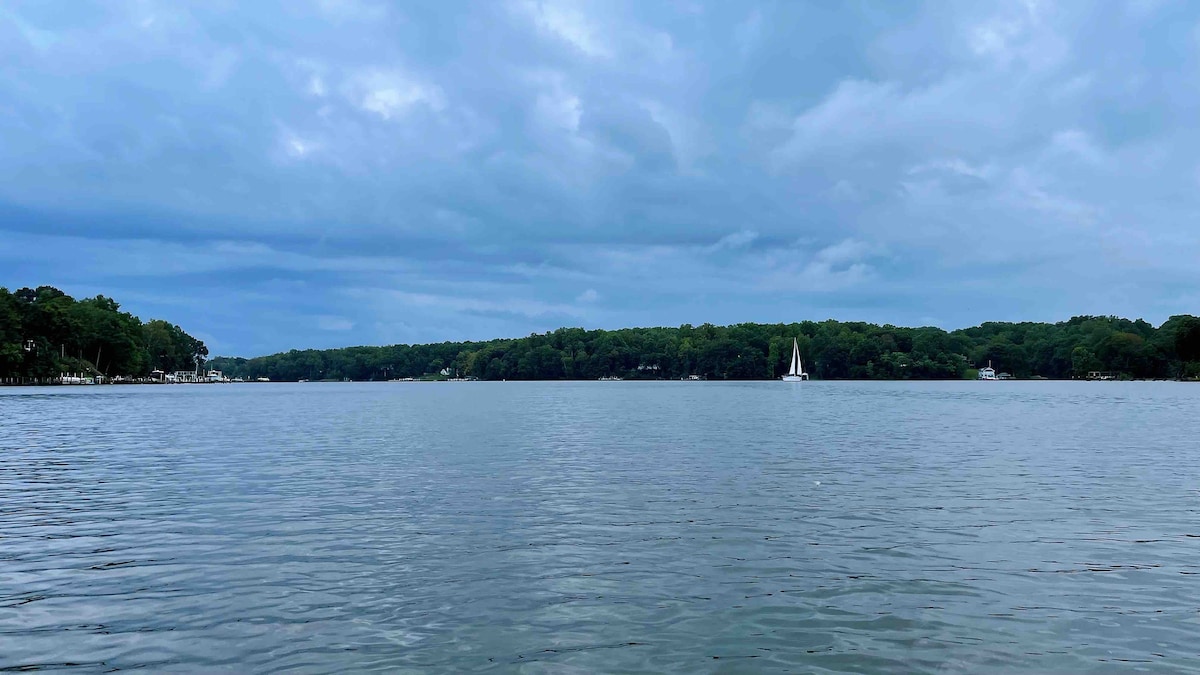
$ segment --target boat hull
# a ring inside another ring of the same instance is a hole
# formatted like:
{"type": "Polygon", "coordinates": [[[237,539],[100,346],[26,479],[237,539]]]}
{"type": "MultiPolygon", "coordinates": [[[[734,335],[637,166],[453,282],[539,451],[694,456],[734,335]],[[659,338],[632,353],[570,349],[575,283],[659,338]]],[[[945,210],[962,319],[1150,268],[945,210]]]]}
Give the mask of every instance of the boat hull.
{"type": "Polygon", "coordinates": [[[787,382],[799,382],[804,381],[808,379],[806,375],[786,375],[781,378],[782,381],[787,382]]]}

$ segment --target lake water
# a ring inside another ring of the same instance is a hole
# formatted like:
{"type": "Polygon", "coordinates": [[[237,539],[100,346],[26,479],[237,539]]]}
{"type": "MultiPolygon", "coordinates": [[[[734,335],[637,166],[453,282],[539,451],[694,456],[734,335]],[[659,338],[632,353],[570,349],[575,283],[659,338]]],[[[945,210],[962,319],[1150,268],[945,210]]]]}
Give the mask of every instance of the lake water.
{"type": "Polygon", "coordinates": [[[1200,672],[1200,386],[1172,383],[766,383],[502,383],[261,384],[0,389],[0,669],[170,672],[712,672],[1200,672]]]}

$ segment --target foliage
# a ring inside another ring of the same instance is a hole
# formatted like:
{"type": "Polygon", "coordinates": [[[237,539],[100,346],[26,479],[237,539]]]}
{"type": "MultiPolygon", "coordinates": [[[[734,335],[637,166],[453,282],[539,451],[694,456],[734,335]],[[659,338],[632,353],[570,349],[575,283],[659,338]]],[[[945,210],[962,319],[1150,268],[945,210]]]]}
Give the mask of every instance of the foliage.
{"type": "Polygon", "coordinates": [[[103,296],[77,300],[52,287],[44,286],[35,289],[23,288],[15,292],[0,287],[0,378],[51,378],[63,372],[89,372],[94,374],[144,376],[154,369],[167,371],[192,369],[209,353],[203,343],[184,332],[181,328],[163,321],[154,321],[144,324],[135,316],[121,311],[117,301],[103,296]]]}
{"type": "Polygon", "coordinates": [[[1169,377],[1200,368],[1200,318],[1174,317],[1158,330],[1145,322],[1111,317],[1080,316],[1058,324],[993,322],[951,332],[932,327],[910,328],[854,322],[823,321],[786,324],[686,325],[675,328],[635,328],[610,331],[564,328],[523,338],[473,342],[294,351],[251,359],[218,357],[212,363],[231,377],[268,377],[273,380],[324,379],[380,380],[424,376],[448,368],[458,374],[488,380],[594,379],[611,374],[627,378],[674,379],[695,374],[711,379],[775,379],[787,371],[793,338],[798,339],[806,367],[816,379],[960,379],[989,362],[999,371],[1022,377],[1068,378],[1103,369],[1141,378],[1169,377]]]}
{"type": "MultiPolygon", "coordinates": [[[[653,379],[699,375],[709,379],[776,379],[788,369],[792,339],[798,339],[807,370],[821,379],[958,379],[989,362],[998,370],[1020,377],[1079,378],[1091,371],[1107,371],[1138,378],[1200,376],[1200,318],[1180,314],[1156,328],[1145,321],[1083,315],[1057,324],[992,322],[951,332],[932,327],[910,328],[833,320],[787,324],[685,325],[675,328],[634,328],[610,331],[567,328],[523,338],[488,341],[293,351],[251,359],[219,357],[210,364],[231,377],[268,377],[274,380],[374,380],[434,376],[441,371],[488,380],[594,379],[605,376],[653,379]]],[[[192,370],[209,355],[205,345],[175,325],[157,319],[144,324],[104,295],[77,301],[53,287],[11,291],[0,287],[0,377],[48,378],[69,370],[117,375],[144,375],[154,370],[192,370]]]]}

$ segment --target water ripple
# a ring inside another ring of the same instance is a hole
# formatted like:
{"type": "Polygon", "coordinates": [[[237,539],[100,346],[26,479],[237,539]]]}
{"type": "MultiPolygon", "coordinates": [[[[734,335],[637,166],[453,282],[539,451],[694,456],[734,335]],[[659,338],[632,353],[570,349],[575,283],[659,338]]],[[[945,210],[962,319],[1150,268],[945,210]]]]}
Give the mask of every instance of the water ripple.
{"type": "Polygon", "coordinates": [[[1200,672],[1196,546],[1200,485],[1192,418],[1200,408],[1200,388],[1172,383],[804,383],[628,383],[257,385],[0,390],[0,671],[293,672],[714,672],[1200,672]]]}

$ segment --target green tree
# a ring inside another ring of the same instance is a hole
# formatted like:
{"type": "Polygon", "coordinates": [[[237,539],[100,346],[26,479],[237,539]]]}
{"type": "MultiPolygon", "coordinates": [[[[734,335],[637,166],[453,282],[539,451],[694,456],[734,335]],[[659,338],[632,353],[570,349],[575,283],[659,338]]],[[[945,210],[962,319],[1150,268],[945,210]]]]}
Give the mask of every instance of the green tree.
{"type": "MultiPolygon", "coordinates": [[[[1200,369],[1200,358],[1195,358],[1192,317],[1174,317],[1157,330],[1145,322],[1112,317],[1080,316],[1058,324],[990,322],[950,333],[934,327],[909,328],[830,320],[789,324],[685,325],[675,328],[634,328],[611,331],[568,328],[512,340],[351,348],[321,352],[280,354],[249,359],[214,359],[213,364],[233,376],[290,379],[313,376],[314,369],[356,378],[393,377],[416,376],[441,369],[444,363],[483,379],[593,379],[605,375],[676,378],[699,373],[711,378],[756,379],[777,377],[787,369],[793,338],[798,338],[806,368],[820,378],[893,378],[912,379],[961,378],[970,361],[980,365],[991,360],[996,368],[1022,376],[1066,377],[1089,370],[1116,370],[1132,376],[1151,376],[1192,360],[1200,369]]],[[[156,354],[147,339],[147,354],[156,354]]]]}
{"type": "Polygon", "coordinates": [[[114,375],[142,376],[148,372],[154,359],[151,353],[172,340],[195,355],[207,355],[207,348],[177,327],[165,338],[154,326],[156,322],[144,325],[137,317],[122,311],[115,300],[102,296],[77,301],[56,288],[44,286],[35,289],[23,288],[13,293],[0,288],[0,377],[51,378],[62,372],[93,372],[114,375]]]}

